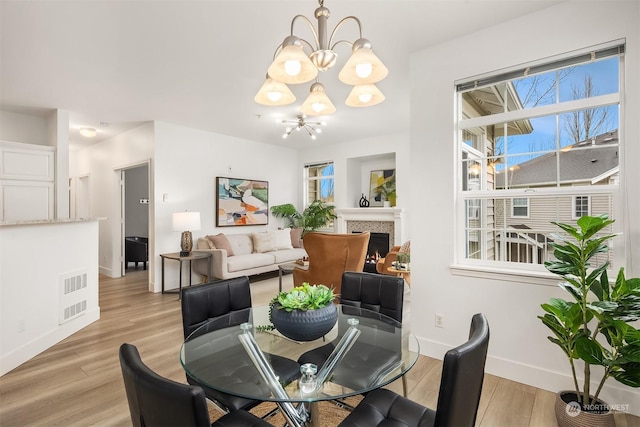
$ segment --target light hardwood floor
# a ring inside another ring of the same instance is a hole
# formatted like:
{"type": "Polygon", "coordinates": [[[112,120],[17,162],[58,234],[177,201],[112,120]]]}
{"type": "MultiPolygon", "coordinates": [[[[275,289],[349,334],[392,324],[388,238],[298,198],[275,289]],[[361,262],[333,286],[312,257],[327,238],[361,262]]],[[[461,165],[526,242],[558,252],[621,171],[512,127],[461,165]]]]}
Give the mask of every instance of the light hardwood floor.
{"type": "MultiPolygon", "coordinates": [[[[160,374],[184,383],[184,373],[178,359],[178,351],[182,341],[180,305],[175,294],[152,294],[147,291],[147,272],[143,270],[130,270],[126,277],[117,279],[100,277],[100,300],[101,316],[99,320],[0,378],[0,425],[4,427],[15,426],[125,426],[131,424],[118,358],[118,348],[125,341],[137,346],[145,363],[160,374]]],[[[480,427],[556,426],[553,410],[554,393],[486,374],[477,422],[480,427]]],[[[441,361],[422,356],[408,375],[411,399],[430,407],[435,407],[441,372],[441,361]]],[[[252,283],[253,304],[266,304],[277,291],[277,277],[252,283]]],[[[640,426],[640,419],[626,414],[616,414],[617,427],[640,426]]],[[[402,392],[400,381],[389,386],[395,391],[402,392]]],[[[285,277],[285,287],[291,283],[291,275],[285,277]]]]}

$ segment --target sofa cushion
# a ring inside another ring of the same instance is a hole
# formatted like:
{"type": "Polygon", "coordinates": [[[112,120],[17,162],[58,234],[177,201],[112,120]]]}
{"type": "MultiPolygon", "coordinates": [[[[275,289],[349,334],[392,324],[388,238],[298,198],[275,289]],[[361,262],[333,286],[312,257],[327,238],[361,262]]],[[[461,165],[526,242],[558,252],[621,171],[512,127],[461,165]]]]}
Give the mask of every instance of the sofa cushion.
{"type": "Polygon", "coordinates": [[[251,233],[251,237],[253,241],[253,248],[254,252],[259,253],[269,252],[275,250],[274,241],[273,236],[268,232],[263,232],[259,233],[251,233]]]}
{"type": "Polygon", "coordinates": [[[214,244],[215,248],[220,249],[225,249],[227,253],[227,256],[233,256],[234,252],[229,240],[224,234],[220,233],[214,236],[207,236],[214,244]]]}
{"type": "Polygon", "coordinates": [[[274,251],[269,253],[271,255],[275,258],[275,263],[280,264],[285,262],[289,262],[297,260],[302,258],[307,255],[306,251],[301,248],[293,248],[291,249],[274,251]]]}
{"type": "Polygon", "coordinates": [[[235,272],[274,264],[274,257],[270,254],[254,253],[252,254],[237,255],[227,259],[227,267],[229,272],[235,272]]]}
{"type": "Polygon", "coordinates": [[[233,251],[233,256],[250,254],[254,251],[253,248],[253,242],[250,233],[246,233],[242,234],[230,234],[226,235],[226,236],[233,251]]]}
{"type": "Polygon", "coordinates": [[[293,249],[291,238],[291,230],[288,228],[280,230],[270,230],[269,233],[272,237],[273,247],[274,250],[293,249]]]}

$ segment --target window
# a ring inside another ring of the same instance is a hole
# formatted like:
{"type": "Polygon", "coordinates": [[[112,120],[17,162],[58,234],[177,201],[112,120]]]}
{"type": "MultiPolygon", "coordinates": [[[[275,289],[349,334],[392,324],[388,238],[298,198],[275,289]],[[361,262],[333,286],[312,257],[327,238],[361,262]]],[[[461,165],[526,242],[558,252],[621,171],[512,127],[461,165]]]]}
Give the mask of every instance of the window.
{"type": "Polygon", "coordinates": [[[517,217],[528,218],[529,216],[529,198],[513,198],[512,201],[512,212],[511,216],[515,218],[517,217]]]}
{"type": "MultiPolygon", "coordinates": [[[[619,138],[619,119],[621,109],[622,75],[624,56],[624,45],[612,44],[566,55],[496,74],[457,83],[458,147],[457,196],[460,217],[456,258],[460,264],[544,271],[543,263],[554,256],[551,248],[552,234],[560,231],[551,221],[574,224],[583,215],[609,214],[612,219],[620,172],[618,153],[623,142],[619,138]]],[[[607,256],[612,260],[612,250],[607,256]]]]}
{"type": "Polygon", "coordinates": [[[319,200],[328,203],[334,203],[334,166],[333,162],[325,162],[325,163],[305,165],[305,183],[306,193],[305,206],[308,206],[312,201],[319,200]]]}
{"type": "Polygon", "coordinates": [[[589,196],[577,196],[574,198],[573,211],[573,219],[579,219],[580,217],[590,215],[589,200],[589,196]]]}

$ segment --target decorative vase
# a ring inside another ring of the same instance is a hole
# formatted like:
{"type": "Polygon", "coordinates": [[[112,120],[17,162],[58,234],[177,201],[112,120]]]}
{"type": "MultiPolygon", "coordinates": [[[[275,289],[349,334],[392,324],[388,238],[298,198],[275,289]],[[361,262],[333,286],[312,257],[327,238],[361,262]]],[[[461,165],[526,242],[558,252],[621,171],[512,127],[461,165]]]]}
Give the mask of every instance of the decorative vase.
{"type": "Polygon", "coordinates": [[[614,415],[609,409],[609,406],[604,402],[598,399],[596,404],[591,405],[595,411],[591,412],[583,410],[577,402],[577,397],[575,391],[565,390],[557,393],[555,404],[555,414],[559,427],[616,427],[614,415]]]}
{"type": "Polygon", "coordinates": [[[271,320],[274,326],[280,333],[286,337],[296,341],[312,341],[322,337],[328,333],[334,326],[337,322],[338,314],[337,306],[332,303],[325,307],[313,310],[293,310],[289,312],[281,308],[277,303],[273,305],[271,312],[271,320]]]}
{"type": "Polygon", "coordinates": [[[364,195],[364,193],[363,192],[359,202],[359,206],[362,208],[369,207],[370,203],[364,195]]]}

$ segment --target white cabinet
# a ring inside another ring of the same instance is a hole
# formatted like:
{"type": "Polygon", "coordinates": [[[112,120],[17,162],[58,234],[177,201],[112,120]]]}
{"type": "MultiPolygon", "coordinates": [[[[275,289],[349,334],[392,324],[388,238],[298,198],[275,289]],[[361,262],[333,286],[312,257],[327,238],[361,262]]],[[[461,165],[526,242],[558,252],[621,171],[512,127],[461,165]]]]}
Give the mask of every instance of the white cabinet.
{"type": "Polygon", "coordinates": [[[0,142],[0,221],[42,220],[54,218],[54,207],[55,152],[53,147],[9,142],[0,142]]]}

